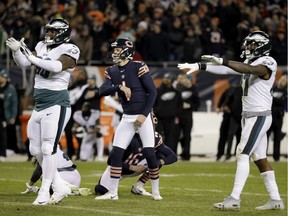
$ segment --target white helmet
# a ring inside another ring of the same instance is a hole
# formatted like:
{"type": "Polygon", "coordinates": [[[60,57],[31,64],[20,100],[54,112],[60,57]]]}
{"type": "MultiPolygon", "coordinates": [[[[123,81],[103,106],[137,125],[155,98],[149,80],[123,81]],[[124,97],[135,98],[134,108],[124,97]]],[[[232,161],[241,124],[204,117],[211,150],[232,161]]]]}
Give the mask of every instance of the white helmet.
{"type": "Polygon", "coordinates": [[[271,48],[272,48],[270,39],[268,35],[265,32],[261,31],[255,31],[251,33],[245,38],[241,48],[242,49],[241,58],[245,58],[251,60],[258,57],[266,55],[269,55],[271,48]],[[248,46],[251,44],[256,44],[256,48],[252,49],[248,46]]]}
{"type": "Polygon", "coordinates": [[[49,21],[49,22],[44,28],[45,32],[44,43],[48,44],[46,45],[60,44],[69,41],[71,33],[71,29],[68,22],[65,19],[61,18],[54,18],[49,21]],[[53,30],[57,32],[56,36],[52,38],[47,34],[48,30],[53,30]]]}

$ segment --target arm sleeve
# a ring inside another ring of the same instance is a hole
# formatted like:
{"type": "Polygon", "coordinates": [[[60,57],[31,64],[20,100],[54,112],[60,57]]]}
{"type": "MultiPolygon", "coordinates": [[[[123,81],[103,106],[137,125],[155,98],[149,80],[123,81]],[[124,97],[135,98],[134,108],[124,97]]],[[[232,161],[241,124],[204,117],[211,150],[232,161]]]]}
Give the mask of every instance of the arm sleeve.
{"type": "Polygon", "coordinates": [[[41,59],[33,55],[29,56],[29,61],[33,64],[43,69],[51,72],[58,73],[62,72],[62,63],[60,61],[56,60],[47,60],[41,59]]]}
{"type": "Polygon", "coordinates": [[[147,93],[147,101],[143,115],[148,116],[148,115],[151,111],[155,102],[157,95],[157,90],[154,84],[152,77],[151,78],[150,74],[145,74],[147,75],[142,76],[141,79],[143,85],[147,93]]]}
{"type": "Polygon", "coordinates": [[[15,52],[12,52],[12,55],[15,62],[18,66],[22,67],[26,67],[31,66],[31,62],[26,58],[26,56],[19,50],[15,52]]]}
{"type": "Polygon", "coordinates": [[[163,159],[165,163],[164,165],[168,165],[176,162],[177,161],[177,157],[175,153],[167,146],[163,144],[156,148],[157,151],[156,154],[157,157],[157,153],[163,154],[164,158],[160,158],[158,159],[163,159]]]}

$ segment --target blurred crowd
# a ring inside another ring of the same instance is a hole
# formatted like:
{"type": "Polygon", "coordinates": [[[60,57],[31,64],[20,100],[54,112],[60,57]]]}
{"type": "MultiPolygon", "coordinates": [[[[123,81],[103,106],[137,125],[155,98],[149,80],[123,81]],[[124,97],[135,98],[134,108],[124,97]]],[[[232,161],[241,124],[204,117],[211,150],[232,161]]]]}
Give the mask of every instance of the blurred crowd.
{"type": "Polygon", "coordinates": [[[2,0],[0,4],[0,55],[3,62],[7,57],[4,43],[7,37],[12,36],[19,40],[23,36],[27,45],[31,48],[35,47],[43,32],[43,26],[53,17],[62,17],[68,20],[73,30],[71,40],[81,49],[81,63],[90,65],[94,62],[105,64],[107,51],[111,42],[117,37],[124,36],[132,40],[136,45],[137,54],[136,59],[147,61],[197,61],[203,53],[216,55],[238,60],[243,37],[247,35],[250,31],[260,29],[268,33],[272,40],[274,48],[271,54],[277,61],[279,65],[287,65],[287,1],[282,0],[162,0],[63,0],[2,0]]]}

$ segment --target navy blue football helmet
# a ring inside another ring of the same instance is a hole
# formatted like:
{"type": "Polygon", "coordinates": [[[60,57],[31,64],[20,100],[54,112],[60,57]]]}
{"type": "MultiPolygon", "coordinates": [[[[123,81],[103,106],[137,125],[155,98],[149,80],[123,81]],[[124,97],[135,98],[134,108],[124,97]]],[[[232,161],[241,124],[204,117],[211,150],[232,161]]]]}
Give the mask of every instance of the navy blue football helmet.
{"type": "Polygon", "coordinates": [[[117,63],[122,60],[132,60],[134,56],[135,52],[135,50],[133,42],[127,38],[120,38],[111,44],[112,52],[108,53],[108,59],[112,60],[113,62],[117,63]],[[118,54],[114,53],[114,48],[122,48],[121,52],[118,54]]]}

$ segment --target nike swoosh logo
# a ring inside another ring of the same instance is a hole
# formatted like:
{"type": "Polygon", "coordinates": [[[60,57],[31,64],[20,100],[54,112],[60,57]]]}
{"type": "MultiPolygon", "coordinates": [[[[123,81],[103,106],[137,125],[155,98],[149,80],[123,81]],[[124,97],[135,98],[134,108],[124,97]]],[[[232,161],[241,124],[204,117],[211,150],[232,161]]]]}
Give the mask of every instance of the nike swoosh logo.
{"type": "Polygon", "coordinates": [[[113,199],[117,197],[117,195],[113,195],[115,196],[111,196],[111,199],[113,199]]]}
{"type": "Polygon", "coordinates": [[[53,113],[47,113],[49,114],[45,114],[48,116],[52,114],[53,113]]]}
{"type": "Polygon", "coordinates": [[[41,201],[43,202],[38,202],[38,204],[43,204],[47,202],[45,201],[41,201]]]}

